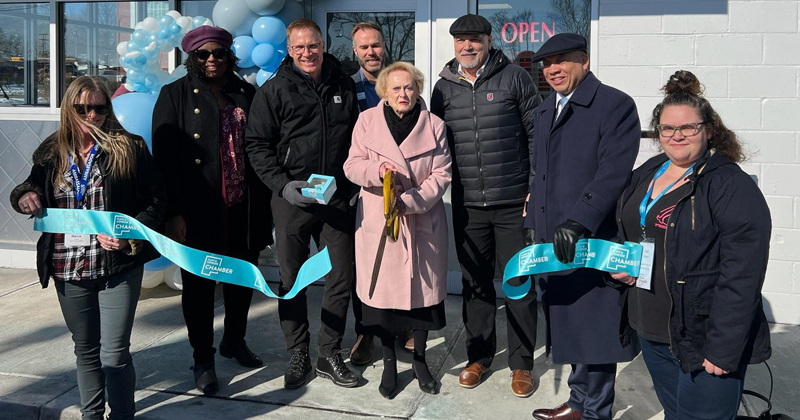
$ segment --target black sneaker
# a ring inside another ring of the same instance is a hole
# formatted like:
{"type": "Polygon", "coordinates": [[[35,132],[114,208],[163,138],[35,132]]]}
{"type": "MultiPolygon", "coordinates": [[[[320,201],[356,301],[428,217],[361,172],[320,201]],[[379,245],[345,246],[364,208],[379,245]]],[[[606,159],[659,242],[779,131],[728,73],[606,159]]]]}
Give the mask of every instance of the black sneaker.
{"type": "Polygon", "coordinates": [[[292,353],[289,366],[285,375],[284,376],[284,387],[288,389],[297,389],[305,384],[307,375],[311,372],[312,368],[310,361],[309,351],[307,347],[304,347],[296,350],[292,353]]]}
{"type": "Polygon", "coordinates": [[[334,356],[327,358],[318,358],[316,370],[317,377],[318,376],[329,379],[336,385],[344,387],[355,387],[358,383],[358,378],[356,374],[349,370],[349,369],[344,362],[341,353],[337,352],[334,356]]]}

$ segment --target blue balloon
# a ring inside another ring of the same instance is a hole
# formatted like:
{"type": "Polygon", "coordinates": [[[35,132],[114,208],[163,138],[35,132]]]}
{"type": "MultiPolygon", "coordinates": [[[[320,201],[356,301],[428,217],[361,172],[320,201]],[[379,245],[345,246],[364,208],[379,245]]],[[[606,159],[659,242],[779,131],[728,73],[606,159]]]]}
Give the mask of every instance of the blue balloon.
{"type": "Polygon", "coordinates": [[[147,87],[154,90],[159,88],[160,87],[160,83],[158,78],[155,74],[149,73],[147,75],[146,73],[144,80],[146,88],[147,87]]]}
{"type": "Polygon", "coordinates": [[[130,52],[140,51],[141,47],[135,42],[131,40],[132,41],[127,42],[126,47],[127,51],[130,52]]]}
{"type": "Polygon", "coordinates": [[[256,81],[259,87],[260,86],[268,80],[273,77],[274,72],[267,71],[263,69],[262,69],[257,73],[256,80],[256,81]]]}
{"type": "Polygon", "coordinates": [[[172,32],[168,29],[161,29],[158,34],[158,37],[163,40],[165,40],[171,37],[172,36],[172,32]]]}
{"type": "Polygon", "coordinates": [[[142,29],[138,29],[133,32],[131,36],[131,40],[137,44],[141,46],[146,45],[149,34],[148,32],[142,29]]]}
{"type": "Polygon", "coordinates": [[[253,50],[257,45],[256,41],[250,36],[245,35],[237,37],[233,40],[232,50],[239,60],[237,64],[239,68],[247,68],[255,66],[251,57],[253,50]]]}
{"type": "Polygon", "coordinates": [[[119,66],[124,68],[128,67],[128,64],[124,57],[120,56],[118,59],[118,64],[119,66]]]}
{"type": "Polygon", "coordinates": [[[134,90],[134,91],[142,93],[146,93],[150,91],[143,82],[137,82],[133,84],[134,90]]]}
{"type": "Polygon", "coordinates": [[[139,55],[133,60],[136,65],[139,66],[146,66],[147,62],[147,57],[143,55],[139,55]]]}
{"type": "Polygon", "coordinates": [[[248,7],[244,0],[218,0],[213,10],[212,20],[216,26],[224,28],[234,36],[247,35],[251,33],[254,24],[259,16],[248,7]]]}
{"type": "Polygon", "coordinates": [[[180,34],[182,30],[181,26],[175,23],[170,26],[169,29],[172,34],[180,34]]]}
{"type": "Polygon", "coordinates": [[[268,43],[277,46],[281,45],[286,39],[285,34],[286,30],[286,26],[279,18],[272,16],[265,16],[257,19],[252,27],[252,37],[259,43],[268,43]]]}
{"type": "Polygon", "coordinates": [[[255,66],[247,68],[240,68],[238,72],[242,79],[247,82],[256,87],[258,87],[257,82],[257,74],[261,69],[255,66]]]}
{"type": "MultiPolygon", "coordinates": [[[[112,100],[112,105],[114,109],[114,113],[123,128],[129,132],[140,136],[144,139],[148,147],[152,150],[151,145],[152,116],[157,97],[140,91],[136,88],[137,92],[128,93],[117,97],[112,100]]],[[[140,85],[147,87],[138,82],[133,86],[140,85]]]]}
{"type": "Polygon", "coordinates": [[[144,265],[144,270],[149,271],[160,271],[166,269],[172,265],[171,261],[165,257],[161,256],[161,257],[156,259],[149,262],[144,265]]]}
{"type": "Polygon", "coordinates": [[[134,69],[128,69],[126,72],[127,79],[126,77],[127,82],[132,83],[136,83],[141,81],[143,76],[143,73],[138,70],[134,69]]]}
{"type": "Polygon", "coordinates": [[[268,44],[258,44],[253,50],[251,55],[252,61],[255,65],[262,68],[267,66],[273,61],[273,57],[275,54],[275,49],[272,45],[268,44]]]}
{"type": "Polygon", "coordinates": [[[147,38],[147,41],[145,45],[149,45],[148,46],[153,42],[158,42],[159,40],[158,34],[156,33],[150,33],[147,38]]]}
{"type": "Polygon", "coordinates": [[[278,18],[287,26],[293,21],[303,18],[305,13],[302,4],[292,1],[287,1],[281,11],[274,16],[278,18]]]}
{"type": "Polygon", "coordinates": [[[199,16],[194,17],[192,21],[195,28],[198,27],[202,26],[203,24],[207,19],[206,17],[198,15],[199,16]]]}
{"type": "Polygon", "coordinates": [[[184,34],[180,33],[174,34],[170,37],[168,41],[170,45],[176,46],[176,47],[180,45],[182,40],[183,40],[184,34]]]}
{"type": "Polygon", "coordinates": [[[173,24],[175,24],[175,19],[171,16],[167,15],[163,15],[158,21],[160,29],[161,28],[168,28],[173,24]]]}

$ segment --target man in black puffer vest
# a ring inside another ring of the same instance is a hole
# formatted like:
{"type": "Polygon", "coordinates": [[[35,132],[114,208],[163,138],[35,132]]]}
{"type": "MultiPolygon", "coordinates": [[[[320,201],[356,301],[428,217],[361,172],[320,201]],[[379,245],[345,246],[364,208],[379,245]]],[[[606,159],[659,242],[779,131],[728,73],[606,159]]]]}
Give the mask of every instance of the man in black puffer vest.
{"type": "MultiPolygon", "coordinates": [[[[477,386],[491,364],[496,351],[495,317],[496,313],[494,278],[496,265],[502,269],[515,253],[525,247],[523,233],[523,210],[532,174],[529,158],[534,136],[533,111],[542,101],[531,77],[525,70],[511,63],[501,51],[492,49],[491,24],[480,15],[466,15],[456,19],[449,31],[454,36],[455,58],[444,67],[432,93],[431,111],[446,122],[450,149],[454,157],[451,197],[456,248],[462,271],[463,316],[466,329],[468,362],[459,377],[460,385],[469,389],[477,386]]],[[[534,291],[521,300],[505,300],[508,326],[509,367],[512,371],[512,392],[518,397],[528,397],[533,391],[532,370],[537,320],[536,295],[534,291]]],[[[512,284],[521,284],[526,279],[513,279],[512,284]]]]}

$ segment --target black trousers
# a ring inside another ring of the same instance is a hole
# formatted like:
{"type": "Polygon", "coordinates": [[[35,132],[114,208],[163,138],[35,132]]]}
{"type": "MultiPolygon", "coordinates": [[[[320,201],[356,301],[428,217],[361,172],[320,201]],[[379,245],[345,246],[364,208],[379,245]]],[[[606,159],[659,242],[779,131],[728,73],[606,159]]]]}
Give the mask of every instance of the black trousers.
{"type": "MultiPolygon", "coordinates": [[[[200,277],[181,269],[183,289],[182,300],[182,308],[187,327],[190,343],[194,351],[193,356],[196,364],[206,364],[213,363],[215,353],[213,332],[215,281],[200,277]]],[[[246,287],[222,283],[225,314],[223,339],[226,343],[235,344],[243,342],[246,332],[247,320],[253,294],[253,289],[246,287]]],[[[247,203],[228,207],[227,222],[227,248],[222,254],[257,264],[259,251],[247,250],[247,203]]]]}
{"type": "MultiPolygon", "coordinates": [[[[462,272],[463,300],[462,313],[465,326],[468,363],[477,363],[489,367],[496,352],[496,294],[494,286],[495,270],[498,266],[501,272],[510,258],[524,247],[522,208],[521,204],[495,206],[479,208],[459,206],[453,208],[454,234],[457,253],[462,272]]],[[[533,351],[535,346],[537,323],[537,305],[535,287],[527,296],[519,300],[505,299],[508,342],[508,363],[511,370],[531,370],[533,366],[533,351]]],[[[512,284],[523,284],[522,279],[513,279],[512,284]]]]}
{"type": "MultiPolygon", "coordinates": [[[[318,339],[319,357],[331,357],[341,349],[354,274],[354,244],[355,214],[346,201],[334,196],[328,205],[313,204],[306,208],[295,207],[276,194],[272,198],[272,208],[276,232],[280,277],[279,295],[283,295],[291,289],[295,282],[299,269],[309,256],[309,245],[312,234],[320,238],[319,249],[327,246],[333,269],[325,278],[320,329],[318,339]]],[[[304,290],[291,300],[279,300],[278,305],[280,322],[289,351],[309,346],[310,340],[306,291],[304,290]]]]}

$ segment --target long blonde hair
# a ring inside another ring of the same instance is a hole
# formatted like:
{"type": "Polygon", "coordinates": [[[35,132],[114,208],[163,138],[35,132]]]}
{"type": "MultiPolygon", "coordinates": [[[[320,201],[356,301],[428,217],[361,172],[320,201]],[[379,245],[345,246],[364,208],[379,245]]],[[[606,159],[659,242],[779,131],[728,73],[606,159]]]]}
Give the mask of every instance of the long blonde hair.
{"type": "Polygon", "coordinates": [[[114,113],[111,101],[111,95],[104,79],[94,76],[81,76],[73,81],[68,87],[62,100],[60,111],[60,125],[55,134],[55,141],[51,157],[55,164],[56,172],[53,178],[53,182],[56,187],[66,184],[64,174],[69,168],[69,155],[77,156],[84,147],[84,136],[81,126],[90,128],[91,135],[99,147],[108,157],[108,175],[129,178],[133,176],[136,163],[133,142],[130,134],[121,127],[114,113]],[[107,104],[111,109],[102,126],[96,127],[86,123],[79,117],[75,109],[74,105],[85,92],[91,93],[98,92],[104,96],[107,104]]]}

